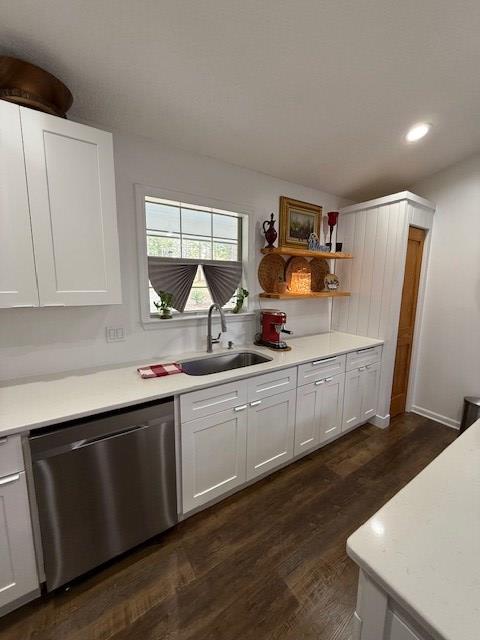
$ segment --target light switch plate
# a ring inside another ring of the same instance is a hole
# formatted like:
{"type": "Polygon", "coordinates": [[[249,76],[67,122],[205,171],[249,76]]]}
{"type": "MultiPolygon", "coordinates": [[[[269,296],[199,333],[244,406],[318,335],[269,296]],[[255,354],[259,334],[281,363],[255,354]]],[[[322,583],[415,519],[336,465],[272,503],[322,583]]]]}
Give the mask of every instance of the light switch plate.
{"type": "Polygon", "coordinates": [[[116,342],[125,341],[125,331],[123,327],[106,327],[106,342],[116,342]]]}

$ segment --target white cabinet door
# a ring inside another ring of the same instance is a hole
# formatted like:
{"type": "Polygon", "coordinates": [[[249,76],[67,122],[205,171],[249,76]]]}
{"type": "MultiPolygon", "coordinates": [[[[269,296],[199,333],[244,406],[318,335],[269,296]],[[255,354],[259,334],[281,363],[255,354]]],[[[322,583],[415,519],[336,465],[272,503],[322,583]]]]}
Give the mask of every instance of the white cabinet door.
{"type": "Polygon", "coordinates": [[[0,266],[0,307],[27,307],[38,306],[38,297],[32,243],[32,237],[26,179],[19,106],[0,100],[0,266]]]}
{"type": "Polygon", "coordinates": [[[181,427],[183,512],[185,513],[223,494],[244,482],[246,478],[246,451],[247,417],[246,405],[241,410],[231,409],[184,423],[181,427]]]}
{"type": "Polygon", "coordinates": [[[277,467],[293,457],[294,445],[296,390],[294,389],[284,393],[278,394],[251,402],[248,409],[247,458],[247,481],[277,467]]]}
{"type": "Polygon", "coordinates": [[[115,304],[121,302],[121,291],[115,193],[112,137],[110,133],[25,108],[20,108],[35,257],[41,306],[115,304]]]}
{"type": "Polygon", "coordinates": [[[343,420],[342,431],[347,430],[361,423],[362,419],[362,393],[363,395],[362,373],[358,368],[352,371],[348,371],[345,375],[345,392],[344,397],[343,420]]]}
{"type": "Polygon", "coordinates": [[[380,374],[380,363],[378,362],[371,365],[367,365],[361,373],[362,377],[363,392],[362,395],[362,421],[366,421],[376,414],[379,382],[380,374]]]}
{"type": "Polygon", "coordinates": [[[25,476],[23,471],[0,479],[0,607],[7,605],[20,598],[36,590],[39,586],[36,565],[25,476]]]}
{"type": "Polygon", "coordinates": [[[345,375],[343,374],[333,377],[327,378],[321,387],[322,391],[321,414],[319,425],[320,427],[319,441],[323,442],[341,433],[345,382],[345,375]]]}
{"type": "Polygon", "coordinates": [[[312,449],[318,446],[320,432],[319,425],[321,410],[322,386],[323,380],[321,384],[312,383],[298,388],[297,392],[295,432],[295,441],[294,454],[299,455],[312,449]]]}

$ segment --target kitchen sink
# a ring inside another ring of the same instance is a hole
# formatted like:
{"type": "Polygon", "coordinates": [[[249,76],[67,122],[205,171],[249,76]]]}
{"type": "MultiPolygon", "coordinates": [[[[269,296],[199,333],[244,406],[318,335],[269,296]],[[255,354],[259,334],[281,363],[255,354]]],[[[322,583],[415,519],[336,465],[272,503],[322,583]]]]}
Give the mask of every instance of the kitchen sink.
{"type": "Polygon", "coordinates": [[[264,363],[273,359],[254,352],[237,352],[229,354],[224,354],[203,358],[184,361],[181,363],[183,371],[186,375],[200,376],[241,368],[248,366],[264,363]]]}

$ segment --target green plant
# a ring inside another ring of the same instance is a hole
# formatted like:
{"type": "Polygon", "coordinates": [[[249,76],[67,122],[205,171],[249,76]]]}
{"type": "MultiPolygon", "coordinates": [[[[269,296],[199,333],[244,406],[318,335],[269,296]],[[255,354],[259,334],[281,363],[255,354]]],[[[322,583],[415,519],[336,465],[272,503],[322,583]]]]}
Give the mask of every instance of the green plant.
{"type": "Polygon", "coordinates": [[[154,304],[157,309],[160,313],[160,317],[164,319],[172,318],[171,311],[173,300],[173,294],[169,292],[164,291],[160,290],[159,295],[160,301],[155,301],[154,304]]]}
{"type": "Polygon", "coordinates": [[[248,290],[245,289],[241,287],[240,286],[237,290],[236,295],[236,302],[234,308],[232,309],[232,313],[239,313],[241,310],[243,306],[245,298],[247,298],[249,294],[248,290]]]}

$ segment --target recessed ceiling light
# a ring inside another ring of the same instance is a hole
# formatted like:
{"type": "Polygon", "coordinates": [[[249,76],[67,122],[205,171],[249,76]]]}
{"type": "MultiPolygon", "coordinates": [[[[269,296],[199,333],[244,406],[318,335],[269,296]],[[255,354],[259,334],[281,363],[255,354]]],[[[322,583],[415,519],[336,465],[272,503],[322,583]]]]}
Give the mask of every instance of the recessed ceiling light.
{"type": "Polygon", "coordinates": [[[414,125],[410,129],[406,135],[406,140],[409,142],[415,142],[419,140],[425,136],[429,131],[431,127],[431,124],[421,122],[414,125]]]}

